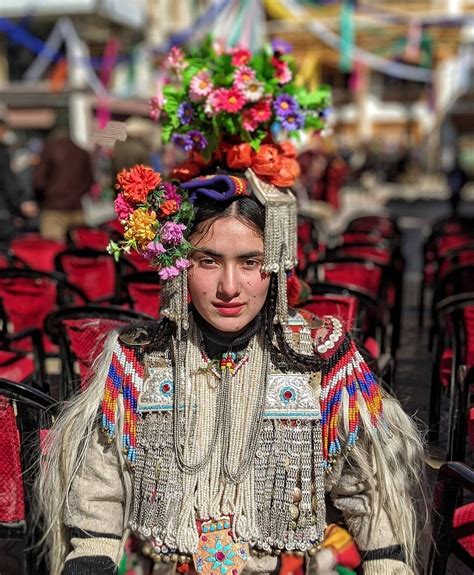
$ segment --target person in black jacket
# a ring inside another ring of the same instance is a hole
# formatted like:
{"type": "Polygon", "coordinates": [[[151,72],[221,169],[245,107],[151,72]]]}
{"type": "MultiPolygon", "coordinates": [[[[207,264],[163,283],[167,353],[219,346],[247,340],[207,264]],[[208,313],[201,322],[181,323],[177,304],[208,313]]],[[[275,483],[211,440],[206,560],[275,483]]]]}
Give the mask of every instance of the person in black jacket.
{"type": "Polygon", "coordinates": [[[4,141],[8,128],[4,120],[0,120],[0,244],[8,243],[20,222],[21,213],[22,191],[18,181],[10,166],[10,154],[8,146],[4,141]]]}

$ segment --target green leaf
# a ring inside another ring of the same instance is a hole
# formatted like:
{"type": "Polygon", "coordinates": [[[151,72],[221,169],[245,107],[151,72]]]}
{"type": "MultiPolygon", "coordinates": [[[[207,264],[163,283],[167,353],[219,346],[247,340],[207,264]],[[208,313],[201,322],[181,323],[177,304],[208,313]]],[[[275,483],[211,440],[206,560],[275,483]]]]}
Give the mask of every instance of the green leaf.
{"type": "Polygon", "coordinates": [[[163,143],[168,143],[170,140],[173,129],[173,127],[171,123],[167,123],[162,126],[161,131],[161,138],[163,143]]]}

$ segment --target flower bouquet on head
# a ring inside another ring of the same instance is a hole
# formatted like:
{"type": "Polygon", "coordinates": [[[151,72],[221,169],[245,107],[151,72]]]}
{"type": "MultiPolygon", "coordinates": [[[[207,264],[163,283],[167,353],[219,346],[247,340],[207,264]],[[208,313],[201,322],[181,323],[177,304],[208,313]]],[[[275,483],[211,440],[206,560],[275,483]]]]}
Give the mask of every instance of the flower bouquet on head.
{"type": "Polygon", "coordinates": [[[196,176],[217,163],[232,170],[244,170],[251,167],[258,176],[278,186],[289,186],[300,173],[292,143],[281,139],[297,137],[303,130],[321,130],[324,126],[323,111],[330,105],[330,89],[325,85],[311,92],[294,83],[295,67],[288,43],[277,40],[263,50],[253,54],[244,47],[225,49],[222,44],[207,38],[201,46],[187,53],[178,47],[173,47],[165,62],[170,76],[170,83],[164,86],[162,96],[151,100],[151,116],[162,124],[162,138],[165,143],[170,141],[189,153],[189,160],[173,172],[174,176],[183,181],[196,176]],[[282,138],[275,142],[271,133],[278,133],[282,138]]]}
{"type": "Polygon", "coordinates": [[[171,183],[162,181],[161,175],[148,166],[137,165],[129,169],[124,169],[118,174],[116,187],[119,191],[114,203],[116,212],[124,230],[124,239],[119,242],[110,241],[108,250],[117,260],[121,252],[129,253],[133,249],[149,260],[151,264],[157,267],[160,278],[166,280],[177,276],[190,265],[187,256],[190,245],[184,237],[184,233],[193,216],[193,209],[185,191],[171,183]]]}

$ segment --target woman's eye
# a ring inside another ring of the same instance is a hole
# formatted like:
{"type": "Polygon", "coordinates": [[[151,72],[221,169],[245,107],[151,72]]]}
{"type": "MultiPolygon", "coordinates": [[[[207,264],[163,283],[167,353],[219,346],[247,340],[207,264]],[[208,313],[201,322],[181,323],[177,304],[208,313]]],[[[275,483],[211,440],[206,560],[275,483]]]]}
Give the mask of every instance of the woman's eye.
{"type": "Polygon", "coordinates": [[[211,258],[201,258],[199,261],[200,264],[205,267],[209,267],[214,265],[215,263],[215,261],[211,258]]]}
{"type": "Polygon", "coordinates": [[[244,262],[244,266],[247,268],[251,268],[253,269],[260,266],[261,264],[261,262],[257,260],[247,260],[244,262]]]}

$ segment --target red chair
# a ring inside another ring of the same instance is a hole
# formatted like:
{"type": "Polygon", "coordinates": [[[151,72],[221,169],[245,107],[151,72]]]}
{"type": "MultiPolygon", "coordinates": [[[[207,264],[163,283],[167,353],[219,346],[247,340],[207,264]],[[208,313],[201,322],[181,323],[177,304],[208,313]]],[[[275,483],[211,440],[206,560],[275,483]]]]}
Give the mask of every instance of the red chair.
{"type": "Polygon", "coordinates": [[[449,557],[453,555],[459,560],[470,570],[474,573],[474,503],[463,503],[463,491],[468,491],[472,494],[474,490],[474,471],[463,463],[457,462],[449,462],[442,465],[439,470],[434,492],[433,534],[429,560],[428,571],[429,575],[446,575],[449,557]]]}
{"type": "Polygon", "coordinates": [[[124,327],[134,322],[151,321],[151,317],[134,311],[112,306],[105,307],[91,306],[63,308],[47,316],[45,323],[45,331],[54,343],[59,346],[62,363],[60,398],[65,399],[73,395],[80,389],[84,389],[89,383],[94,361],[102,350],[107,336],[112,330],[124,327]]]}
{"type": "Polygon", "coordinates": [[[68,230],[67,235],[68,244],[72,247],[81,249],[88,248],[101,251],[105,251],[106,250],[110,240],[110,236],[106,231],[99,228],[84,226],[79,226],[68,230]]]}
{"type": "Polygon", "coordinates": [[[10,247],[11,253],[32,269],[45,272],[50,272],[54,270],[54,257],[66,247],[64,243],[44,238],[38,234],[26,234],[12,240],[10,247]]]}
{"type": "Polygon", "coordinates": [[[128,274],[122,278],[122,286],[125,296],[125,300],[134,310],[158,319],[161,300],[159,277],[156,271],[147,271],[128,274]]]}
{"type": "MultiPolygon", "coordinates": [[[[59,306],[71,304],[77,299],[86,304],[87,298],[79,289],[68,283],[61,275],[26,269],[0,269],[0,307],[3,319],[3,336],[16,337],[15,348],[24,351],[33,351],[36,347],[26,338],[21,337],[32,330],[42,332],[44,320],[48,314],[59,306]]],[[[57,352],[56,348],[47,337],[43,337],[42,343],[46,353],[53,354],[57,352]]]]}
{"type": "Polygon", "coordinates": [[[55,268],[64,275],[69,283],[79,288],[89,302],[109,301],[114,298],[118,288],[118,267],[111,255],[106,252],[90,249],[81,249],[71,248],[58,253],[55,258],[55,268]]]}
{"type": "Polygon", "coordinates": [[[34,485],[39,465],[42,433],[51,426],[55,410],[55,402],[47,395],[28,386],[0,379],[0,540],[23,541],[23,549],[20,572],[26,575],[47,575],[48,571],[45,562],[45,555],[40,544],[41,533],[39,529],[32,502],[34,501],[34,485]]]}
{"type": "Polygon", "coordinates": [[[122,261],[125,261],[128,266],[134,272],[149,272],[155,269],[155,274],[157,273],[155,267],[151,266],[149,260],[146,259],[141,255],[135,251],[131,251],[130,254],[127,254],[122,257],[122,261]]]}
{"type": "Polygon", "coordinates": [[[355,296],[329,293],[323,294],[313,294],[308,300],[303,303],[300,307],[318,316],[331,315],[340,319],[349,332],[355,324],[357,316],[358,301],[355,296]]]}

